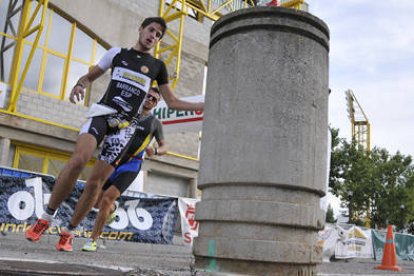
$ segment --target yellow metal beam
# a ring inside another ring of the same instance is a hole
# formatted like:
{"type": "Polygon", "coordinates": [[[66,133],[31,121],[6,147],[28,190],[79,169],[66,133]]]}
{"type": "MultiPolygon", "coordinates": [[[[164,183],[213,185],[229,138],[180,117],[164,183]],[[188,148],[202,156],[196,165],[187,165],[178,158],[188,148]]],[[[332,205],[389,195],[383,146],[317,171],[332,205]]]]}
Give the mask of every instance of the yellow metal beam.
{"type": "MultiPolygon", "coordinates": [[[[174,34],[172,31],[168,30],[164,39],[170,44],[160,43],[155,47],[154,54],[158,59],[161,55],[164,55],[164,62],[168,65],[174,66],[174,72],[170,76],[172,90],[175,89],[180,77],[180,67],[181,59],[182,41],[184,29],[184,20],[188,13],[188,8],[198,13],[197,18],[201,20],[205,17],[213,21],[218,20],[224,13],[236,10],[235,3],[240,3],[240,1],[232,0],[227,0],[215,1],[212,4],[212,0],[171,0],[173,1],[160,0],[159,16],[166,20],[167,23],[174,21],[179,20],[179,26],[178,33],[174,34]]],[[[242,0],[242,5],[238,5],[241,7],[254,6],[253,0],[242,0]]]]}
{"type": "Polygon", "coordinates": [[[177,157],[190,160],[195,161],[199,161],[199,159],[195,157],[181,154],[173,152],[167,151],[166,155],[167,154],[168,155],[177,157]]]}
{"type": "Polygon", "coordinates": [[[40,38],[44,25],[48,3],[49,0],[39,0],[37,3],[37,7],[35,8],[31,17],[29,18],[30,9],[31,1],[25,1],[22,13],[18,36],[17,40],[13,66],[10,81],[12,89],[10,103],[7,111],[16,112],[17,101],[20,94],[26,76],[32,60],[40,38]],[[27,60],[22,73],[20,76],[20,66],[22,62],[23,49],[24,45],[24,38],[25,38],[37,31],[36,37],[33,44],[27,60]],[[43,8],[40,22],[38,25],[31,27],[41,7],[43,8]]]}
{"type": "Polygon", "coordinates": [[[167,30],[165,40],[168,40],[169,37],[172,41],[170,45],[167,45],[159,43],[155,48],[154,54],[158,59],[162,53],[168,56],[164,59],[166,65],[170,65],[171,63],[175,61],[174,72],[170,76],[170,80],[172,80],[171,86],[174,90],[179,80],[180,69],[181,53],[182,45],[182,41],[184,26],[184,20],[187,15],[187,11],[186,0],[172,0],[165,10],[166,5],[165,0],[160,0],[160,16],[168,23],[179,19],[179,27],[178,34],[174,34],[171,30],[167,30]],[[180,6],[180,8],[176,8],[176,5],[180,6]]]}
{"type": "Polygon", "coordinates": [[[71,63],[71,59],[74,45],[74,40],[76,29],[76,23],[75,23],[73,24],[72,25],[71,35],[70,38],[70,42],[67,54],[68,58],[65,58],[64,71],[63,77],[62,79],[61,86],[60,99],[64,100],[64,96],[66,91],[67,85],[67,80],[69,73],[71,63]]]}
{"type": "MultiPolygon", "coordinates": [[[[160,0],[160,10],[159,14],[167,23],[178,20],[180,21],[177,36],[170,31],[167,31],[167,36],[172,39],[172,43],[168,42],[171,45],[159,44],[155,47],[154,54],[158,59],[163,54],[168,56],[163,58],[166,65],[173,65],[175,70],[171,75],[169,79],[173,81],[171,86],[174,90],[180,77],[180,72],[181,54],[184,23],[184,18],[189,14],[188,9],[193,11],[197,20],[201,21],[205,18],[215,21],[225,14],[242,8],[253,7],[257,4],[252,0],[170,0],[160,0]],[[171,64],[175,61],[175,65],[171,64]]],[[[281,6],[290,8],[299,9],[306,2],[303,0],[291,0],[281,3],[281,6]]]]}
{"type": "Polygon", "coordinates": [[[39,118],[24,114],[22,114],[16,111],[15,112],[11,112],[6,110],[0,109],[0,113],[2,113],[15,116],[18,117],[23,118],[34,121],[42,123],[49,125],[56,126],[60,128],[62,128],[75,131],[78,132],[79,130],[80,129],[69,126],[57,123],[39,118]]]}
{"type": "MultiPolygon", "coordinates": [[[[161,44],[159,43],[155,48],[154,53],[155,57],[159,58],[163,54],[168,56],[164,58],[166,65],[173,65],[175,71],[171,74],[170,79],[172,82],[172,88],[174,89],[179,81],[182,43],[184,20],[189,13],[189,9],[193,11],[197,20],[201,21],[205,18],[215,21],[225,14],[242,8],[253,7],[256,3],[252,0],[188,0],[160,0],[159,15],[165,19],[167,23],[174,21],[179,20],[179,25],[178,34],[176,35],[169,30],[167,31],[167,35],[173,42],[169,45],[161,44]],[[171,64],[175,61],[175,65],[171,64]]],[[[281,6],[291,8],[300,9],[302,4],[304,4],[304,0],[290,0],[281,3],[281,6]]]]}
{"type": "Polygon", "coordinates": [[[301,9],[301,5],[304,4],[304,0],[289,0],[291,1],[286,1],[282,3],[281,2],[281,6],[289,8],[297,9],[297,10],[301,9]]]}

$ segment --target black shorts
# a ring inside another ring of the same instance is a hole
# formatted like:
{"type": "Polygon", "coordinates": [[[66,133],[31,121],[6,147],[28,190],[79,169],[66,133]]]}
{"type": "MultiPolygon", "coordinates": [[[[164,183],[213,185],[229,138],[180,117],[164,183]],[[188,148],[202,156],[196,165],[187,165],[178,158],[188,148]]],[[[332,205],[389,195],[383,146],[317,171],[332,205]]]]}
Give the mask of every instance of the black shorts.
{"type": "Polygon", "coordinates": [[[138,176],[138,172],[127,171],[121,173],[116,177],[112,179],[111,178],[107,180],[102,189],[105,191],[111,186],[113,185],[114,186],[119,190],[120,194],[121,194],[128,189],[128,188],[136,178],[138,176]]]}
{"type": "Polygon", "coordinates": [[[113,185],[119,190],[121,194],[128,188],[135,179],[140,172],[143,160],[140,158],[132,158],[127,162],[117,167],[115,171],[111,175],[103,187],[103,191],[113,185]]]}
{"type": "Polygon", "coordinates": [[[107,135],[110,130],[108,126],[106,116],[96,116],[98,117],[93,117],[88,119],[86,123],[82,125],[82,126],[79,133],[80,134],[88,133],[95,137],[98,146],[101,142],[102,142],[106,134],[107,135]]]}
{"type": "Polygon", "coordinates": [[[104,161],[109,164],[115,167],[122,158],[126,153],[130,144],[137,125],[135,121],[131,122],[129,126],[121,129],[115,129],[108,126],[107,120],[107,116],[99,116],[95,117],[89,118],[87,122],[81,127],[80,134],[88,133],[94,136],[96,140],[98,145],[104,140],[103,147],[99,155],[98,159],[104,161]]]}

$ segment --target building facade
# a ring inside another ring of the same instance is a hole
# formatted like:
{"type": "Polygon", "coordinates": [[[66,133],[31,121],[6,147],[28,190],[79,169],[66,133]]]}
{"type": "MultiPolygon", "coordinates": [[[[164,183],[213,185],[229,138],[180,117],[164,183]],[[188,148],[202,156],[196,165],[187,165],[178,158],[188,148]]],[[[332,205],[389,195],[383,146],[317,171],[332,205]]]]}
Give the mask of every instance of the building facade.
{"type": "MultiPolygon", "coordinates": [[[[84,101],[75,105],[68,101],[69,93],[79,77],[86,73],[110,47],[133,47],[138,37],[138,29],[143,19],[150,16],[160,16],[160,0],[50,0],[46,9],[43,1],[15,0],[2,0],[0,6],[0,166],[10,167],[39,172],[56,176],[70,156],[75,144],[79,128],[85,120],[85,115],[90,105],[100,99],[109,81],[109,72],[92,84],[87,90],[87,95],[84,101]]],[[[170,146],[170,153],[161,157],[147,158],[143,167],[143,192],[180,197],[197,197],[196,183],[198,167],[199,132],[166,133],[166,140],[170,146]]],[[[208,51],[209,34],[212,21],[208,20],[200,21],[188,17],[185,22],[180,65],[180,78],[174,90],[178,97],[198,95],[203,93],[208,51]]],[[[169,28],[173,34],[178,32],[180,27],[178,23],[172,21],[169,28]]],[[[85,180],[93,163],[93,159],[79,178],[85,180]]],[[[175,74],[173,66],[168,66],[170,76],[175,74]]],[[[164,45],[171,43],[171,39],[166,37],[163,41],[164,45]]]]}

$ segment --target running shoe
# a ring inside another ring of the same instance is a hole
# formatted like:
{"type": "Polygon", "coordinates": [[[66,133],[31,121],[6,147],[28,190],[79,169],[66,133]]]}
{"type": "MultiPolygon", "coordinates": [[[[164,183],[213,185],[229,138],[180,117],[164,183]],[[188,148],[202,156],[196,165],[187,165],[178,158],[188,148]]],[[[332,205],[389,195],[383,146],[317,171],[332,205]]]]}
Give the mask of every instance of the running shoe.
{"type": "Polygon", "coordinates": [[[117,206],[118,205],[114,204],[115,208],[114,210],[110,212],[109,216],[106,221],[106,224],[109,225],[113,222],[114,222],[116,218],[116,214],[117,206]]]}
{"type": "Polygon", "coordinates": [[[40,218],[36,220],[36,221],[27,231],[26,229],[25,235],[26,239],[30,241],[35,242],[39,241],[39,240],[43,234],[49,227],[49,221],[40,218]]]}
{"type": "Polygon", "coordinates": [[[60,238],[57,244],[56,245],[56,250],[60,251],[64,251],[69,252],[73,251],[73,244],[72,246],[74,235],[69,232],[62,231],[60,234],[60,238]]]}
{"type": "Polygon", "coordinates": [[[96,252],[97,250],[97,242],[91,239],[86,243],[82,248],[82,251],[92,252],[96,252]]]}

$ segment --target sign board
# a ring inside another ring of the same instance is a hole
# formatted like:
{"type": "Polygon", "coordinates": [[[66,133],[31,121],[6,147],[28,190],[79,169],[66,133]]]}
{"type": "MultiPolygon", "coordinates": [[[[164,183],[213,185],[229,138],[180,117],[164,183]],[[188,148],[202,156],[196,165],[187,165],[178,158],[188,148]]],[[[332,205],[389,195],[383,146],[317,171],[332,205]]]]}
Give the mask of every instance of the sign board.
{"type": "MultiPolygon", "coordinates": [[[[160,101],[155,109],[154,107],[152,114],[156,117],[162,122],[164,131],[165,133],[182,132],[197,132],[201,131],[203,116],[203,112],[187,111],[183,111],[171,109],[166,105],[165,101],[160,101]]],[[[179,99],[190,102],[204,102],[204,95],[197,95],[199,96],[184,97],[179,99]]]]}
{"type": "Polygon", "coordinates": [[[193,244],[194,237],[198,237],[199,222],[195,220],[195,212],[196,204],[200,200],[191,198],[178,198],[178,206],[181,217],[181,227],[183,240],[184,244],[191,247],[193,244]]]}

